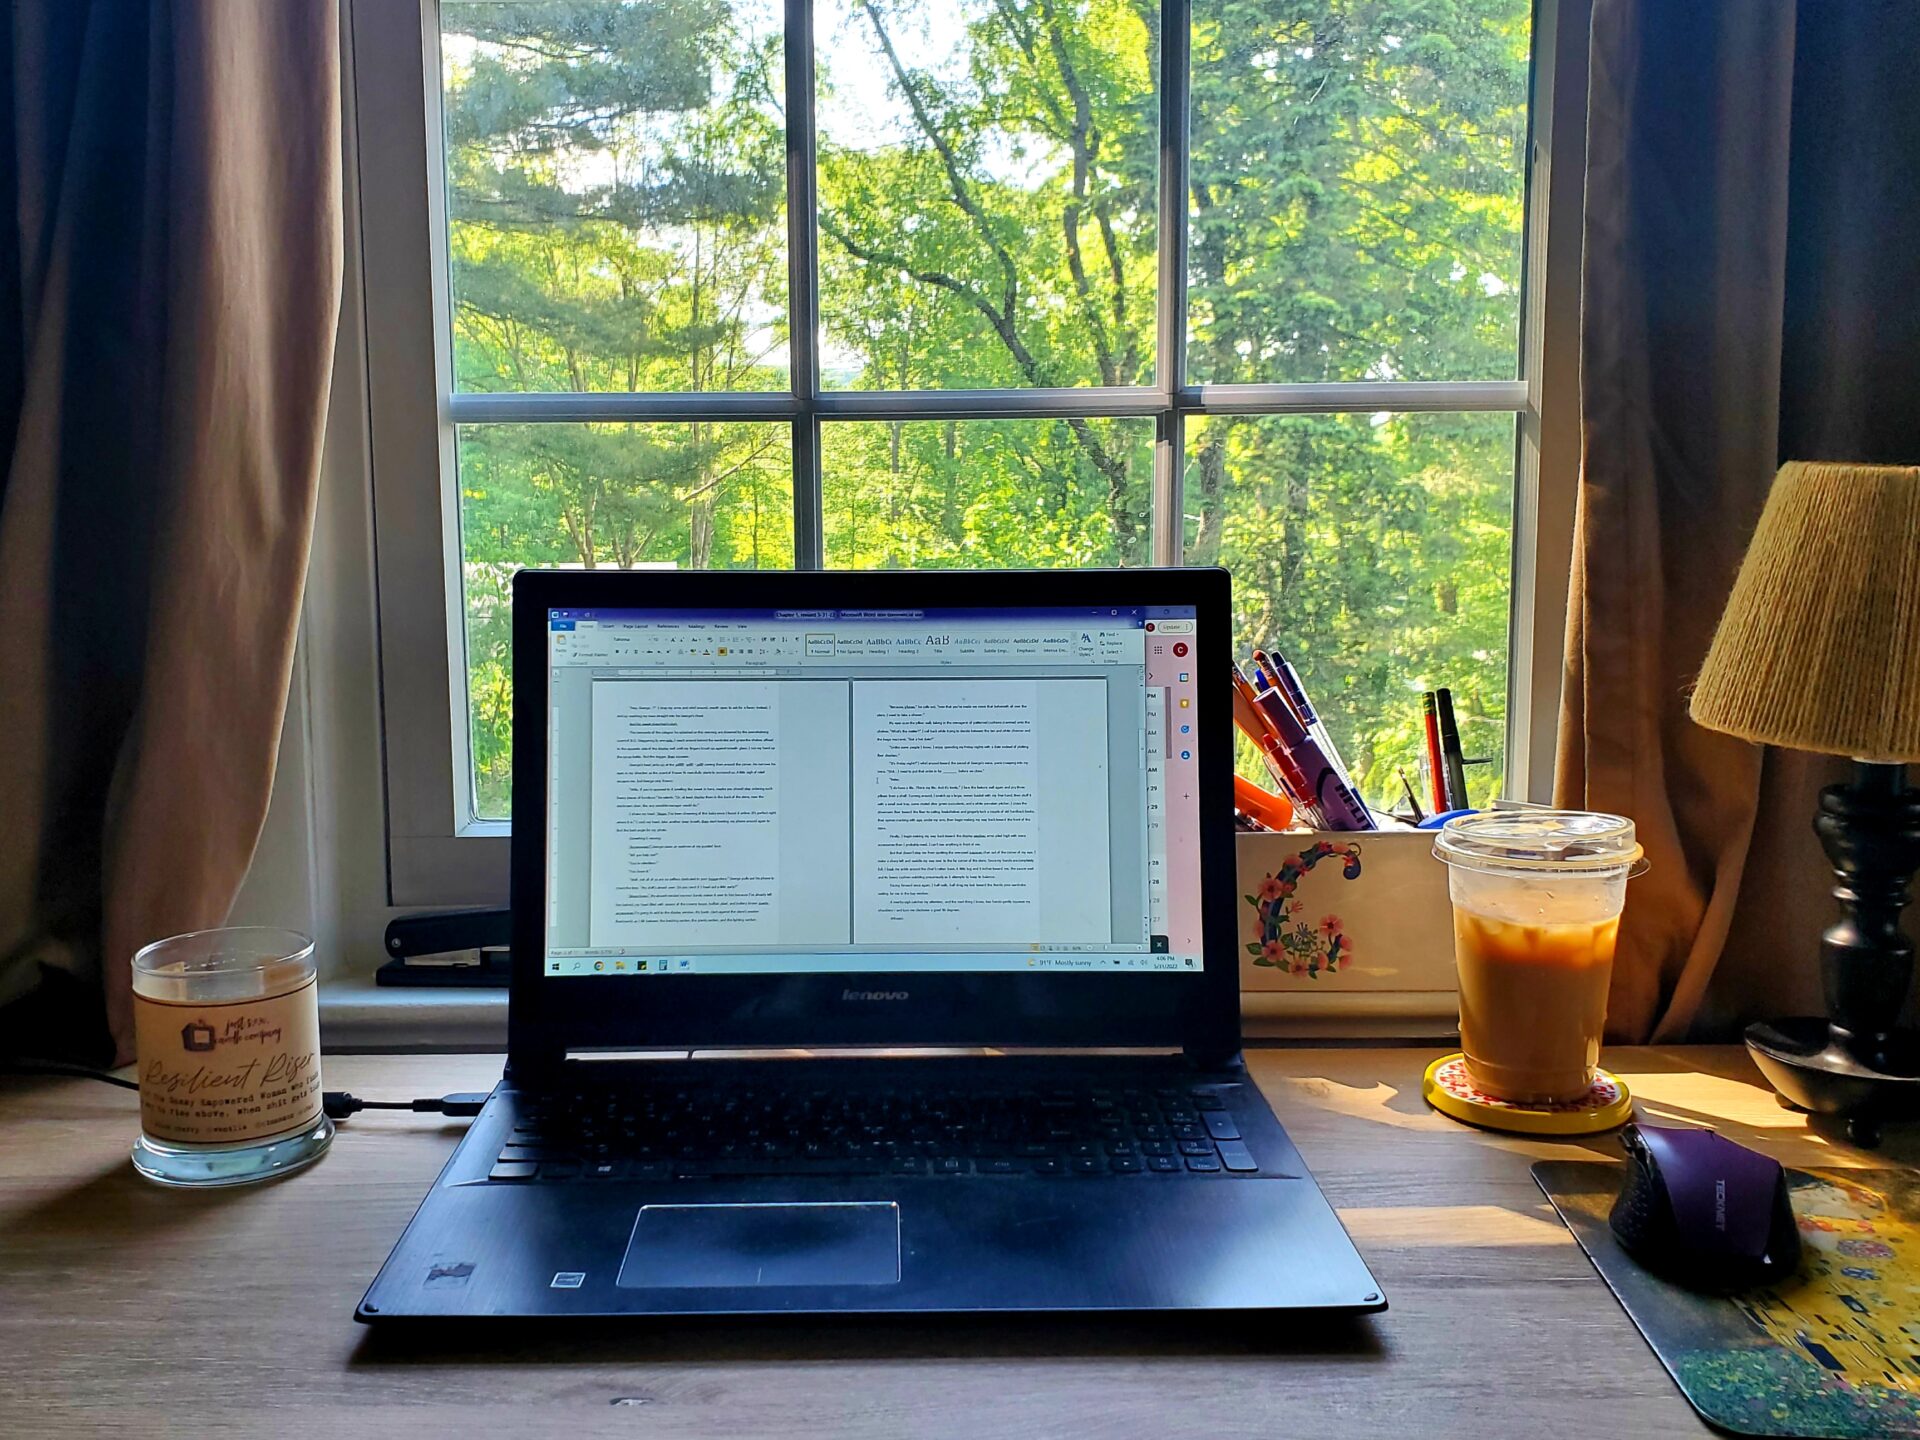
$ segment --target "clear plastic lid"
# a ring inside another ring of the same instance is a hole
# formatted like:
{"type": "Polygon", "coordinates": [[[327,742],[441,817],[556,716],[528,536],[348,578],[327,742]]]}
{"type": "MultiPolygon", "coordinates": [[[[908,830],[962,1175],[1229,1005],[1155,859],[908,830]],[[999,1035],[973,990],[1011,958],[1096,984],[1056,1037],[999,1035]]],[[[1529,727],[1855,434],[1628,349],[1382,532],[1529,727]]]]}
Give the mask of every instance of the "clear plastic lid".
{"type": "Polygon", "coordinates": [[[1646,867],[1633,822],[1625,817],[1595,812],[1527,808],[1484,812],[1451,819],[1440,830],[1433,853],[1446,863],[1484,871],[1606,876],[1642,874],[1646,867]]]}

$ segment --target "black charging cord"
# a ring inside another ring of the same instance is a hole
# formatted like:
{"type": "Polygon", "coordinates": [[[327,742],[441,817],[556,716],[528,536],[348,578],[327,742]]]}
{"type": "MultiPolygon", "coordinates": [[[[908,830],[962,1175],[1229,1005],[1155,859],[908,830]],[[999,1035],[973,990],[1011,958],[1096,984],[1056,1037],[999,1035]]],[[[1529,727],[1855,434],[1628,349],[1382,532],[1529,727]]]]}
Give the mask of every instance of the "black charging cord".
{"type": "MultiPolygon", "coordinates": [[[[459,1118],[478,1116],[488,1097],[485,1092],[467,1092],[403,1101],[367,1100],[344,1091],[323,1092],[323,1111],[330,1119],[341,1120],[365,1109],[395,1110],[444,1115],[459,1118]]],[[[138,1082],[105,1071],[58,1061],[0,1061],[0,1074],[46,1075],[97,1080],[123,1089],[138,1090],[138,1082]]]]}
{"type": "Polygon", "coordinates": [[[327,1116],[338,1121],[362,1110],[396,1110],[445,1115],[452,1117],[470,1117],[478,1115],[488,1097],[484,1092],[454,1093],[435,1098],[418,1098],[411,1101],[387,1101],[365,1100],[348,1092],[334,1091],[323,1094],[323,1108],[327,1116]]]}

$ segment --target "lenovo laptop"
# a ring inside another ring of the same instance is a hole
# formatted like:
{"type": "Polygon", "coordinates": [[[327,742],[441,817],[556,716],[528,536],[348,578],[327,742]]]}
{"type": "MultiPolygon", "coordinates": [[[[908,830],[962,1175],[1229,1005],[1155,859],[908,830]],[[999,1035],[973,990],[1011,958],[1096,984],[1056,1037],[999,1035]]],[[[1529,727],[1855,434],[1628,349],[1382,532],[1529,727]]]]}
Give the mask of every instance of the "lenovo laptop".
{"type": "Polygon", "coordinates": [[[513,969],[507,1069],[365,1296],[358,1318],[893,1312],[1384,1309],[1384,1296],[1240,1061],[1227,582],[1219,569],[1058,573],[520,573],[514,587],[513,969]]]}

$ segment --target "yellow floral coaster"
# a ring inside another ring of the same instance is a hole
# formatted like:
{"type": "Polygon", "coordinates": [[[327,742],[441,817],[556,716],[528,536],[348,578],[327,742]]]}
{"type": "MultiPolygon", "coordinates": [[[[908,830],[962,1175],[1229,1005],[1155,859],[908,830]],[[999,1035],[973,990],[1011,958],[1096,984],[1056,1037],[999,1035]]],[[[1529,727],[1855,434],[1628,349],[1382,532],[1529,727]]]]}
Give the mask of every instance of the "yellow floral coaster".
{"type": "Polygon", "coordinates": [[[1513,1133],[1564,1136],[1586,1135],[1613,1129],[1632,1118],[1632,1099],[1623,1081],[1604,1070],[1598,1070],[1592,1089],[1576,1100],[1544,1105],[1523,1105],[1496,1098],[1477,1088],[1468,1073],[1464,1055],[1457,1052],[1434,1061],[1425,1072],[1421,1093],[1428,1104],[1445,1115],[1479,1127],[1513,1133]]]}

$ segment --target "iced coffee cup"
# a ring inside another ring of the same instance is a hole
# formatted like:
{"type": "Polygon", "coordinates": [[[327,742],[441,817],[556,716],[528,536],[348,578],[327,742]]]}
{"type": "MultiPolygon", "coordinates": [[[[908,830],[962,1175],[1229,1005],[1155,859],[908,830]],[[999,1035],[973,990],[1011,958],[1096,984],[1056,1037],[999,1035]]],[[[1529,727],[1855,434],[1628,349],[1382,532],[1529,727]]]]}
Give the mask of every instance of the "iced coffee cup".
{"type": "Polygon", "coordinates": [[[1454,924],[1462,1045],[1469,1075],[1479,1090],[1518,1105],[1576,1101],[1593,1086],[1602,1037],[1617,933],[1628,879],[1645,868],[1632,821],[1612,814],[1518,808],[1458,817],[1441,828],[1434,854],[1448,864],[1454,924]]]}

